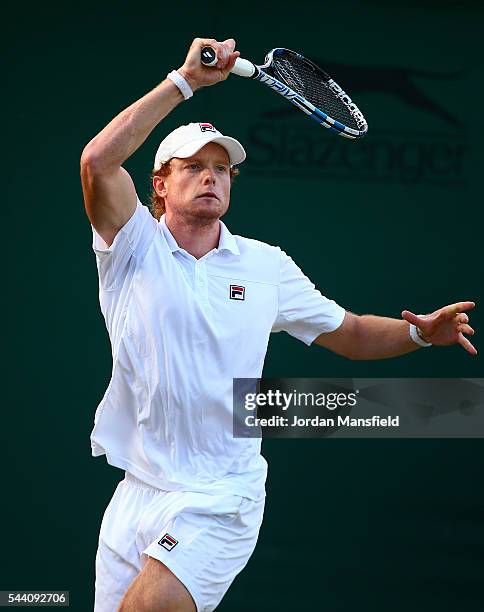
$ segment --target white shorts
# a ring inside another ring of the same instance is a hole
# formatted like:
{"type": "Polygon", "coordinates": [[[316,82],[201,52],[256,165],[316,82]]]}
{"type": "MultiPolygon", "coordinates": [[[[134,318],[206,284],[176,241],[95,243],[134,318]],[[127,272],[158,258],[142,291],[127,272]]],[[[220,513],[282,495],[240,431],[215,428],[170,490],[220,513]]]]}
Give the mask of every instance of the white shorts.
{"type": "Polygon", "coordinates": [[[148,556],[156,558],[166,565],[190,592],[198,612],[210,612],[216,608],[236,576],[245,566],[255,547],[263,516],[264,500],[256,501],[234,495],[216,495],[188,492],[168,492],[153,488],[126,472],[124,480],[119,483],[103,517],[96,559],[95,612],[116,612],[128,587],[143,567],[148,556]]]}

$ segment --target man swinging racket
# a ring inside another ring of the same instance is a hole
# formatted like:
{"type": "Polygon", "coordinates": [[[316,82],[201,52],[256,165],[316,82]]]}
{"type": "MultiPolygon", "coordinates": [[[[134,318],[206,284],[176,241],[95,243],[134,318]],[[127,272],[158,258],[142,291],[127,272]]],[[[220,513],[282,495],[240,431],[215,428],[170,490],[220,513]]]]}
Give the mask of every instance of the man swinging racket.
{"type": "Polygon", "coordinates": [[[283,330],[308,344],[315,343],[351,359],[380,359],[404,354],[431,344],[444,346],[458,343],[473,356],[477,351],[463,334],[473,335],[466,312],[474,307],[474,302],[458,302],[421,317],[403,310],[401,320],[368,315],[358,317],[322,295],[286,254],[277,247],[231,234],[220,220],[229,207],[231,181],[246,153],[239,141],[221,134],[211,123],[192,123],[175,129],[161,143],[155,157],[153,179],[153,214],[139,202],[132,179],[122,166],[167,114],[199,88],[225,80],[238,55],[234,40],[195,39],[180,70],[171,72],[157,87],[119,114],[85,147],[81,160],[81,176],[87,214],[92,225],[100,288],[100,303],[112,344],[113,364],[112,380],[98,408],[91,438],[93,456],[106,455],[108,462],[126,472],[106,510],[101,527],[96,562],[95,612],[135,611],[208,612],[215,609],[254,550],[263,515],[267,463],[260,454],[260,439],[232,437],[232,378],[260,378],[270,333],[283,330]],[[217,51],[218,65],[210,68],[200,65],[201,48],[208,45],[217,51]]]}

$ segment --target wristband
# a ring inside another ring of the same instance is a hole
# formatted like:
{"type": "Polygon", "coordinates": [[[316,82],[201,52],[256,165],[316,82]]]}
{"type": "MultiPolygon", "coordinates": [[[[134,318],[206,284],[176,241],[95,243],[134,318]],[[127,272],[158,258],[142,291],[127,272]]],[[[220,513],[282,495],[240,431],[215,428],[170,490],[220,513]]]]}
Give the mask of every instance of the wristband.
{"type": "MultiPolygon", "coordinates": [[[[413,341],[417,344],[422,347],[427,347],[432,346],[432,343],[427,342],[422,336],[421,331],[419,328],[412,324],[410,324],[409,331],[410,336],[413,341]]],[[[424,315],[420,315],[418,316],[422,316],[424,315]]]]}
{"type": "Polygon", "coordinates": [[[193,91],[189,84],[183,76],[178,72],[178,71],[174,70],[167,74],[167,78],[173,82],[177,87],[180,91],[185,100],[186,100],[193,96],[193,91]]]}

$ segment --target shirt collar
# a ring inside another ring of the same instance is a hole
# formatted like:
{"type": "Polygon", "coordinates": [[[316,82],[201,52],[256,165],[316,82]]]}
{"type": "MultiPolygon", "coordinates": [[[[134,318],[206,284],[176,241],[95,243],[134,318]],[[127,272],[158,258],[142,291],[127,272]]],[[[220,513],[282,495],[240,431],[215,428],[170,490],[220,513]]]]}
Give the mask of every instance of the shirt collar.
{"type": "MultiPolygon", "coordinates": [[[[235,238],[231,233],[223,222],[219,220],[220,226],[220,235],[218,249],[220,251],[227,250],[236,255],[241,255],[235,238]]],[[[176,251],[182,250],[166,224],[165,215],[162,215],[159,221],[165,238],[172,253],[176,251]]]]}
{"type": "Polygon", "coordinates": [[[231,252],[236,255],[241,255],[235,237],[231,233],[223,222],[219,221],[221,228],[219,243],[218,247],[219,251],[223,250],[227,250],[231,252]]]}

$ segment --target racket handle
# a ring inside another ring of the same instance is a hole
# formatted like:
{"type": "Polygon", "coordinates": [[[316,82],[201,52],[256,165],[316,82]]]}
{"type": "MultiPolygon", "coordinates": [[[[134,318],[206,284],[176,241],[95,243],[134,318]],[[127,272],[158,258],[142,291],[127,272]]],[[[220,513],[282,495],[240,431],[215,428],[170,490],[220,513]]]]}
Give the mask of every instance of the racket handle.
{"type": "Polygon", "coordinates": [[[245,59],[241,58],[237,58],[233,67],[230,72],[239,76],[250,78],[257,72],[256,66],[251,62],[245,59]]]}
{"type": "MultiPolygon", "coordinates": [[[[251,62],[241,58],[237,58],[230,72],[242,77],[252,77],[257,70],[256,66],[251,62]]],[[[217,58],[216,51],[211,47],[206,46],[201,50],[201,63],[206,66],[211,67],[216,65],[218,60],[217,58]]]]}

